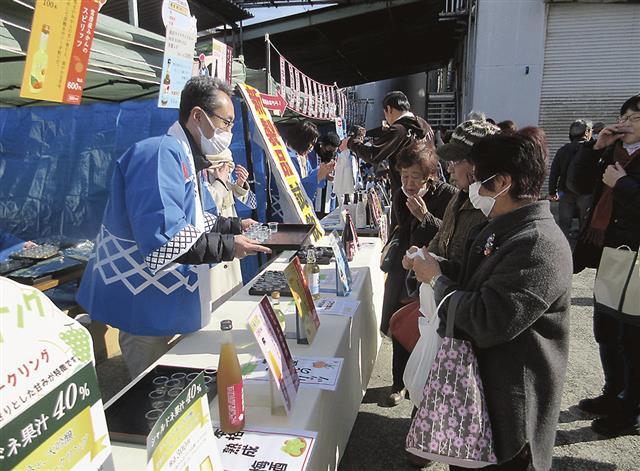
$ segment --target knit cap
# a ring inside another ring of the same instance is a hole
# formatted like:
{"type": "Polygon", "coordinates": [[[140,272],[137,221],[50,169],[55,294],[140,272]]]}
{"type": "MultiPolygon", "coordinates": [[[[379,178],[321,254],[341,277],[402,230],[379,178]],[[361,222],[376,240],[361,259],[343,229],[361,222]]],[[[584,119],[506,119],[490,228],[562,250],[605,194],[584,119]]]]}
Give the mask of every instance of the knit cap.
{"type": "Polygon", "coordinates": [[[486,136],[495,134],[500,132],[500,128],[484,120],[469,120],[462,123],[456,127],[451,137],[450,142],[437,149],[437,154],[442,160],[449,161],[460,161],[468,158],[473,145],[486,136]]]}

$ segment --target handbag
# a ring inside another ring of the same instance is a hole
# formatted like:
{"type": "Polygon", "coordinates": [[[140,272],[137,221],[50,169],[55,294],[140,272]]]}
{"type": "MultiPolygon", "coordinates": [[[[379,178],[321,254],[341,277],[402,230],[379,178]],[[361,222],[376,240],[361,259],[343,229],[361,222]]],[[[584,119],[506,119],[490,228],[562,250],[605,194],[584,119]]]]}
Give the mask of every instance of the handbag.
{"type": "Polygon", "coordinates": [[[408,352],[412,352],[420,336],[418,325],[418,321],[421,316],[420,309],[420,303],[416,300],[398,309],[392,316],[390,320],[389,329],[390,333],[408,352]]]}
{"type": "Polygon", "coordinates": [[[382,250],[381,255],[380,264],[380,268],[384,273],[388,273],[391,269],[393,262],[399,254],[398,253],[399,248],[400,244],[400,239],[398,233],[398,226],[396,226],[391,234],[382,250]]]}
{"type": "Polygon", "coordinates": [[[456,310],[461,293],[456,291],[449,302],[446,327],[446,335],[432,365],[424,390],[424,397],[413,419],[406,441],[407,451],[420,457],[448,464],[470,468],[479,468],[497,463],[492,437],[492,432],[476,358],[471,343],[453,337],[456,310]]]}
{"type": "Polygon", "coordinates": [[[419,334],[419,338],[407,362],[403,376],[403,382],[409,394],[409,398],[416,408],[420,407],[424,394],[425,385],[434,360],[440,348],[442,340],[437,332],[440,322],[437,312],[447,298],[456,292],[450,293],[441,300],[439,307],[435,305],[433,289],[427,284],[424,290],[424,283],[421,287],[421,304],[420,311],[425,315],[417,318],[419,334]],[[424,296],[430,299],[423,300],[424,296]]]}
{"type": "Polygon", "coordinates": [[[602,310],[618,317],[622,321],[640,325],[640,268],[639,251],[634,251],[626,245],[617,248],[605,247],[599,265],[594,286],[594,296],[596,305],[602,310]]]}

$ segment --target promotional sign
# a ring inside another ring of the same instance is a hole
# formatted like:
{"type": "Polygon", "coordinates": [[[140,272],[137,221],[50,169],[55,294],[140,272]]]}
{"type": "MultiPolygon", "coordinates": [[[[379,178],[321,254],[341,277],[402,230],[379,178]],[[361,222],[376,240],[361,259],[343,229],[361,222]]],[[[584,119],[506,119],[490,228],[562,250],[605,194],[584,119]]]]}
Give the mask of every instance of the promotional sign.
{"type": "Polygon", "coordinates": [[[223,469],[211,420],[206,388],[203,373],[200,373],[169,405],[159,417],[151,429],[147,441],[147,467],[148,471],[159,470],[178,470],[193,469],[221,471],[223,469]]]}
{"type": "Polygon", "coordinates": [[[298,311],[297,319],[301,320],[303,325],[307,343],[311,344],[320,325],[320,321],[306,279],[304,275],[302,266],[297,255],[287,266],[284,270],[284,273],[291,291],[298,311]]]}
{"type": "Polygon", "coordinates": [[[20,93],[20,97],[70,104],[80,104],[85,81],[90,52],[99,10],[105,2],[94,0],[36,0],[35,7],[20,93]]]}
{"type": "Polygon", "coordinates": [[[238,86],[247,104],[265,145],[265,150],[271,162],[271,168],[275,177],[280,194],[281,203],[286,217],[290,214],[297,222],[305,224],[313,224],[315,228],[312,236],[315,242],[325,234],[315,213],[313,205],[302,186],[299,176],[295,169],[282,139],[273,122],[269,113],[263,105],[260,92],[256,89],[245,84],[239,84],[238,86]]]}
{"type": "Polygon", "coordinates": [[[304,471],[307,467],[316,439],[316,432],[282,430],[252,427],[233,434],[225,434],[217,427],[214,432],[218,442],[218,449],[221,450],[222,463],[225,470],[241,470],[304,471]]]}
{"type": "Polygon", "coordinates": [[[213,77],[218,77],[230,85],[232,81],[232,72],[233,48],[220,41],[212,38],[212,47],[211,64],[213,77]]]}
{"type": "Polygon", "coordinates": [[[163,11],[167,10],[166,36],[158,104],[159,108],[179,108],[181,91],[192,75],[193,58],[197,36],[196,23],[195,17],[190,17],[187,1],[164,0],[163,11]]]}
{"type": "Polygon", "coordinates": [[[346,296],[352,291],[352,276],[344,248],[336,232],[335,231],[330,234],[330,245],[334,255],[336,266],[336,292],[338,296],[346,296]]]}
{"type": "MultiPolygon", "coordinates": [[[[300,386],[307,388],[315,388],[327,390],[335,390],[337,386],[343,362],[343,358],[312,357],[314,358],[296,358],[293,362],[300,380],[300,386]]],[[[269,380],[269,367],[266,360],[257,359],[242,365],[242,373],[244,381],[248,381],[265,382],[269,380]]]]}
{"type": "Polygon", "coordinates": [[[249,317],[248,324],[265,358],[275,386],[281,397],[286,413],[290,415],[296,397],[300,382],[291,354],[282,331],[279,326],[278,320],[268,299],[265,295],[249,317]]]}
{"type": "Polygon", "coordinates": [[[3,469],[113,469],[107,426],[93,361],[92,341],[89,333],[78,323],[62,312],[40,291],[0,277],[0,359],[0,456],[3,469]]]}
{"type": "Polygon", "coordinates": [[[347,317],[353,317],[357,311],[361,301],[336,298],[322,298],[316,302],[316,307],[319,314],[347,317]]]}
{"type": "Polygon", "coordinates": [[[282,116],[287,106],[285,99],[279,95],[269,95],[261,93],[262,102],[264,107],[269,110],[274,112],[274,114],[278,116],[282,116]]]}

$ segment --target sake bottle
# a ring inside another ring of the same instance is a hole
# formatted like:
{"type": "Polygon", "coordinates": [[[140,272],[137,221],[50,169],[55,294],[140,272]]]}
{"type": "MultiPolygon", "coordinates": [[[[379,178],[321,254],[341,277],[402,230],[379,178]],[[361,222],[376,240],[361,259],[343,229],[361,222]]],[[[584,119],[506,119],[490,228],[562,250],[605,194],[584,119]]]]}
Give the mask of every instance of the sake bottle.
{"type": "Polygon", "coordinates": [[[284,334],[286,325],[284,313],[282,311],[280,307],[280,291],[273,291],[271,295],[272,301],[272,305],[279,324],[284,334]]]}
{"type": "Polygon", "coordinates": [[[304,270],[309,289],[313,299],[315,300],[319,299],[320,295],[320,268],[317,262],[315,250],[313,247],[308,249],[307,254],[306,262],[304,270]]]}
{"type": "Polygon", "coordinates": [[[223,335],[217,373],[217,392],[218,398],[220,427],[223,432],[228,434],[238,432],[244,428],[245,420],[245,408],[243,392],[243,383],[241,371],[234,344],[232,333],[232,320],[222,320],[220,325],[223,335]]]}

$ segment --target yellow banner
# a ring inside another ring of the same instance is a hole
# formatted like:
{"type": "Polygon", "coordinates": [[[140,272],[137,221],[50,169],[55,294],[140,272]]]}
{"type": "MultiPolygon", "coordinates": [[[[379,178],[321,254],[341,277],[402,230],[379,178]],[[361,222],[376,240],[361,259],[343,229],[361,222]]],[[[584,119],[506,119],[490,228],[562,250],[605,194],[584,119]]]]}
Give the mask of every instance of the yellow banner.
{"type": "Polygon", "coordinates": [[[86,407],[78,415],[57,431],[15,467],[16,470],[31,469],[60,470],[71,469],[88,455],[91,462],[105,447],[103,441],[106,435],[95,440],[90,407],[86,407]]]}
{"type": "Polygon", "coordinates": [[[104,1],[98,0],[37,0],[35,7],[21,87],[20,97],[79,105],[84,87],[89,57],[99,10],[104,1]]]}
{"type": "Polygon", "coordinates": [[[313,224],[315,228],[313,238],[316,242],[324,235],[324,231],[315,213],[313,205],[301,184],[300,178],[294,167],[285,145],[267,110],[263,106],[261,95],[257,89],[245,84],[238,84],[241,92],[249,108],[268,150],[267,154],[271,160],[273,168],[277,170],[275,174],[276,178],[283,182],[286,190],[286,195],[281,194],[279,198],[288,200],[303,223],[313,224]]]}

